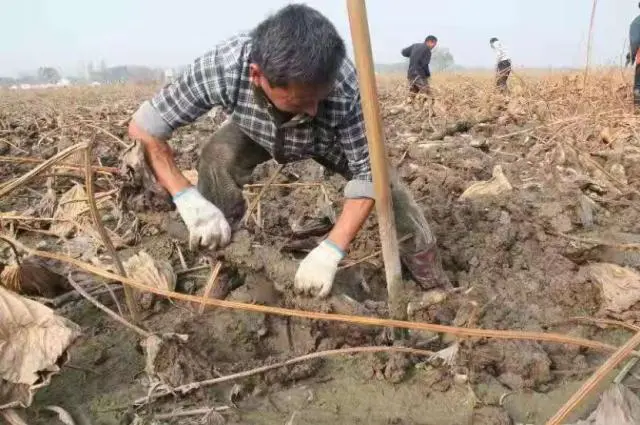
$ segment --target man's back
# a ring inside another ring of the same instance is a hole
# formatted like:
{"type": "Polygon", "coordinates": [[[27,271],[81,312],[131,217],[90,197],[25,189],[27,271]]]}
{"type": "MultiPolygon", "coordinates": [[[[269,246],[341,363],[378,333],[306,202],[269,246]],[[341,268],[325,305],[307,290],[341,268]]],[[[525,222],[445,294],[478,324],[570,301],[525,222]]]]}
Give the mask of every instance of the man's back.
{"type": "Polygon", "coordinates": [[[496,63],[499,63],[503,61],[510,60],[509,54],[503,44],[498,40],[496,40],[496,41],[492,43],[492,47],[496,55],[496,63]]]}
{"type": "Polygon", "coordinates": [[[431,51],[425,43],[416,43],[402,50],[402,55],[410,59],[407,77],[410,79],[421,78],[426,78],[430,77],[429,65],[431,57],[431,51]]]}

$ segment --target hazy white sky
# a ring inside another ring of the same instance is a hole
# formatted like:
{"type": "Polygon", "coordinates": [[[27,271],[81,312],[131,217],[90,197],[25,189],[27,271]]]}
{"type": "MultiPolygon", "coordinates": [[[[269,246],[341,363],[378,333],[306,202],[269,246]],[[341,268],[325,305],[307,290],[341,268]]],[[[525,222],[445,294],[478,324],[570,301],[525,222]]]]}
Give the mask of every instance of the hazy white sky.
{"type": "MultiPolygon", "coordinates": [[[[127,0],[110,0],[97,2],[84,0],[9,0],[3,5],[0,17],[0,75],[11,75],[45,65],[61,68],[68,72],[78,70],[80,61],[104,59],[108,65],[131,64],[162,66],[175,66],[185,64],[209,49],[219,41],[240,31],[250,29],[265,16],[290,2],[283,0],[127,0]]],[[[431,33],[439,37],[440,45],[449,47],[459,65],[477,67],[493,66],[494,58],[487,41],[492,36],[499,37],[511,53],[516,66],[540,67],[583,66],[585,58],[587,36],[592,0],[369,0],[367,4],[375,61],[381,63],[399,62],[403,60],[399,52],[405,45],[422,40],[431,33]]],[[[601,64],[618,63],[624,50],[630,21],[639,13],[637,0],[607,0],[599,2],[596,16],[592,62],[601,64]]],[[[331,20],[350,44],[348,20],[345,0],[308,0],[307,4],[320,10],[331,20]]]]}

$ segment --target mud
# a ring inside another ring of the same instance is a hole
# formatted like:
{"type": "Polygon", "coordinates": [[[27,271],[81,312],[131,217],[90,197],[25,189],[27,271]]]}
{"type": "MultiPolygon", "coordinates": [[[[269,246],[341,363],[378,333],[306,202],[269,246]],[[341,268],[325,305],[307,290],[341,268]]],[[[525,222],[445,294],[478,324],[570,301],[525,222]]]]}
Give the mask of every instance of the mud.
{"type": "MultiPolygon", "coordinates": [[[[640,266],[637,253],[607,245],[582,243],[557,234],[618,243],[637,243],[640,239],[637,176],[640,165],[640,141],[627,129],[635,123],[627,116],[599,115],[574,100],[581,98],[573,77],[528,77],[507,99],[468,87],[488,87],[491,81],[476,76],[442,81],[432,117],[418,100],[406,101],[403,82],[384,81],[379,94],[390,161],[426,215],[437,240],[446,273],[456,289],[442,296],[424,293],[405,275],[410,320],[460,326],[561,332],[620,345],[630,336],[627,331],[567,321],[574,316],[603,316],[601,290],[580,269],[593,262],[610,262],[630,267],[640,266]],[[513,190],[496,196],[460,200],[460,195],[474,183],[489,180],[496,165],[500,165],[513,190]],[[568,110],[585,115],[588,119],[558,126],[568,110]],[[466,130],[445,136],[443,130],[481,121],[466,130]],[[603,128],[609,128],[608,143],[602,136],[603,128]]],[[[510,341],[464,340],[422,332],[410,333],[407,343],[436,352],[457,341],[462,349],[451,369],[423,358],[389,355],[338,357],[299,364],[233,383],[205,388],[186,396],[167,397],[138,411],[131,409],[131,400],[147,395],[149,384],[139,338],[80,301],[65,305],[60,311],[83,326],[85,337],[73,349],[71,366],[39,393],[31,412],[35,423],[52,423],[37,409],[50,404],[81,409],[98,424],[129,424],[135,415],[150,418],[152,413],[165,413],[180,407],[229,406],[222,414],[229,424],[323,424],[346,423],[455,425],[476,424],[543,423],[605,358],[600,354],[565,345],[510,341]]],[[[124,259],[142,249],[171,262],[176,270],[222,260],[221,289],[214,296],[245,302],[308,310],[384,317],[388,315],[382,259],[377,256],[339,272],[331,296],[321,301],[297,296],[291,289],[298,262],[319,241],[340,210],[344,180],[310,161],[287,165],[261,199],[260,206],[246,226],[237,226],[231,246],[219,252],[190,252],[185,245],[185,230],[164,193],[149,196],[141,189],[150,183],[134,174],[97,178],[98,191],[121,188],[104,214],[108,228],[129,242],[120,252],[124,259]]],[[[201,316],[193,305],[163,301],[144,318],[143,326],[156,332],[186,335],[188,340],[168,344],[154,361],[155,379],[173,386],[237,372],[325,349],[392,343],[384,329],[285,318],[209,308],[201,316]]],[[[97,138],[96,155],[104,165],[119,166],[123,147],[108,137],[79,123],[70,130],[51,114],[51,105],[60,105],[69,115],[94,120],[126,141],[126,117],[155,89],[147,86],[126,93],[108,88],[38,97],[26,92],[0,111],[0,124],[9,141],[34,156],[48,156],[63,141],[97,138]]],[[[17,231],[22,242],[108,264],[100,247],[89,247],[79,236],[67,242],[46,234],[47,224],[2,223],[3,230],[17,231]]],[[[194,169],[200,145],[223,121],[216,111],[188,128],[180,129],[171,143],[181,169],[194,169]]],[[[380,249],[376,218],[372,215],[352,245],[343,265],[350,264],[380,249]]],[[[41,201],[43,187],[32,185],[0,200],[0,211],[25,211],[41,201]]],[[[209,270],[179,274],[177,289],[202,295],[209,270]]],[[[29,170],[31,165],[0,164],[0,178],[4,182],[29,170]]],[[[252,182],[263,183],[277,166],[269,161],[253,171],[252,182]]],[[[75,175],[56,176],[54,188],[58,196],[80,179],[75,175]]],[[[601,85],[615,92],[620,83],[612,77],[598,77],[601,85]]],[[[254,199],[260,188],[248,186],[244,191],[247,199],[254,199]]],[[[625,312],[628,321],[638,321],[636,306],[625,312]]],[[[7,264],[13,254],[2,246],[1,259],[7,264]]],[[[603,101],[589,90],[585,104],[603,101]]],[[[9,155],[24,154],[9,145],[9,155]]],[[[98,298],[113,308],[107,295],[98,298]]],[[[53,271],[67,275],[61,266],[53,271]]]]}

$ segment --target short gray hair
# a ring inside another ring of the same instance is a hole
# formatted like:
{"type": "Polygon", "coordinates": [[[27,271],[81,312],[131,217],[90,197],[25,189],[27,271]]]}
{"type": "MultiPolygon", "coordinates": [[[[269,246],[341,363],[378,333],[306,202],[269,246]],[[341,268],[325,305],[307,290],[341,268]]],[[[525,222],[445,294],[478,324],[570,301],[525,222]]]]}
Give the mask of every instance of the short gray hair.
{"type": "Polygon", "coordinates": [[[277,87],[284,87],[291,83],[297,83],[313,85],[321,85],[333,82],[346,55],[345,44],[332,23],[318,11],[302,4],[293,4],[285,7],[259,24],[252,32],[252,47],[250,61],[258,65],[271,85],[277,87]]]}

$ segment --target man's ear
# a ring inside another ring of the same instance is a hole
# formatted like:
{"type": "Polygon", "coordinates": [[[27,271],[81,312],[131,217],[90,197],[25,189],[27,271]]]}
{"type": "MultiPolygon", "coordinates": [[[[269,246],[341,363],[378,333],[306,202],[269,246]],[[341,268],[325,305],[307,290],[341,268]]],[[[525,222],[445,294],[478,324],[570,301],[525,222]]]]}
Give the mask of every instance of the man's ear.
{"type": "Polygon", "coordinates": [[[253,84],[260,86],[260,81],[264,74],[263,73],[259,65],[252,63],[250,65],[250,78],[253,84]]]}

